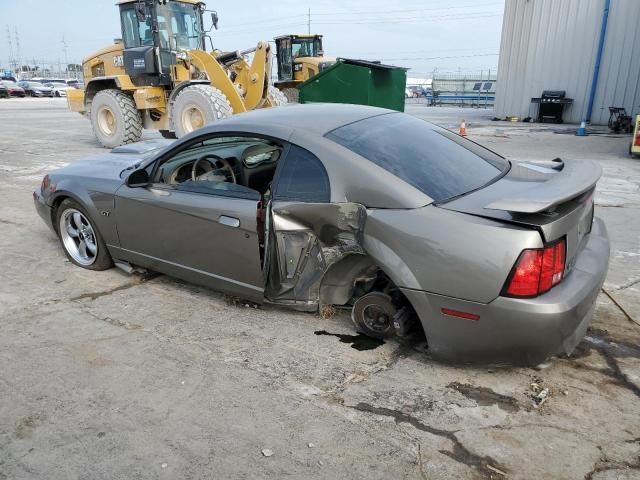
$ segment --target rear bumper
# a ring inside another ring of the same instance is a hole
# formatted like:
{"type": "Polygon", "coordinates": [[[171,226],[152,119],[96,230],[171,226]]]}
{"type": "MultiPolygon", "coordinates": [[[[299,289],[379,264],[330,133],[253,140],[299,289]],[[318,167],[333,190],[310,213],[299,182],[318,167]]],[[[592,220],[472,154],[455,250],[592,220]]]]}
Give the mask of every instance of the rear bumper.
{"type": "Polygon", "coordinates": [[[55,229],[52,222],[52,208],[46,204],[42,196],[38,190],[33,192],[33,197],[36,210],[39,215],[47,225],[50,228],[55,232],[55,229]]]}
{"type": "Polygon", "coordinates": [[[571,353],[584,336],[593,316],[596,299],[607,274],[609,259],[609,241],[606,228],[602,220],[596,218],[589,238],[584,248],[578,255],[572,270],[560,284],[547,293],[532,299],[522,299],[499,297],[487,304],[471,302],[421,291],[402,289],[419,316],[425,332],[431,354],[436,358],[449,361],[476,363],[530,365],[539,364],[551,355],[571,353]],[[441,314],[441,308],[446,308],[480,315],[480,320],[474,321],[441,314]]]}

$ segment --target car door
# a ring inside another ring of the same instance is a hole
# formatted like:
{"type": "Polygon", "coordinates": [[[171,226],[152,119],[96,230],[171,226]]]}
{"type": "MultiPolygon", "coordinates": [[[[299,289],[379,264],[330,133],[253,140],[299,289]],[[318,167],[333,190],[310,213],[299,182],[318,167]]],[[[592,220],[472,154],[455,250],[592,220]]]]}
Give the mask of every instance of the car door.
{"type": "Polygon", "coordinates": [[[260,199],[259,193],[253,191],[239,192],[225,190],[214,192],[191,191],[160,183],[153,183],[143,187],[130,187],[124,184],[116,193],[114,210],[120,243],[119,255],[132,263],[258,302],[262,302],[264,282],[262,274],[257,226],[257,206],[260,199]]]}

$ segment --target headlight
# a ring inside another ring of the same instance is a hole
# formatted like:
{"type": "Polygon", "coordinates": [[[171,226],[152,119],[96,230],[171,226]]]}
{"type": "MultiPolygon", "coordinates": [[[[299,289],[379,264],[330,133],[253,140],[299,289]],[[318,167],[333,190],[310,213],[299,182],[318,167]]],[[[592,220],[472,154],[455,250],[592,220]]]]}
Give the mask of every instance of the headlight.
{"type": "Polygon", "coordinates": [[[185,52],[179,52],[176,54],[176,58],[183,61],[187,61],[188,59],[189,58],[187,53],[185,52]]]}

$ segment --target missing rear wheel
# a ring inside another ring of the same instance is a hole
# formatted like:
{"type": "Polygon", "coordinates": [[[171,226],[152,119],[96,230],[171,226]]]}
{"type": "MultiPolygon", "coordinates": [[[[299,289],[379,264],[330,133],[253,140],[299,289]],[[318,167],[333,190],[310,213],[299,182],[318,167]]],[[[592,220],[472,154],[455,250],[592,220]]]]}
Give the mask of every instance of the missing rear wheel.
{"type": "Polygon", "coordinates": [[[351,317],[356,329],[360,332],[368,336],[375,338],[387,338],[391,337],[395,334],[395,330],[393,320],[397,310],[390,296],[381,292],[371,292],[357,299],[353,306],[351,317]]]}

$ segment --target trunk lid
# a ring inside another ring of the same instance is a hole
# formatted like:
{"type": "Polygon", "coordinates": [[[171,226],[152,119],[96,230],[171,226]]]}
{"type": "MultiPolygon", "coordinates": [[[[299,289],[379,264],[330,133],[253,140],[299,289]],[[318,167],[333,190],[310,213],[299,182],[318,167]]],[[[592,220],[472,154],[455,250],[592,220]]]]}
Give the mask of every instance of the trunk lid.
{"type": "Polygon", "coordinates": [[[549,243],[566,235],[567,259],[566,271],[570,271],[576,256],[584,244],[586,235],[591,231],[594,209],[594,195],[595,185],[601,174],[601,168],[595,161],[562,161],[557,159],[551,162],[513,162],[509,172],[497,181],[485,187],[448,202],[438,205],[441,208],[500,221],[510,224],[537,229],[540,233],[544,242],[549,243]]]}

